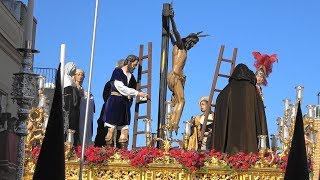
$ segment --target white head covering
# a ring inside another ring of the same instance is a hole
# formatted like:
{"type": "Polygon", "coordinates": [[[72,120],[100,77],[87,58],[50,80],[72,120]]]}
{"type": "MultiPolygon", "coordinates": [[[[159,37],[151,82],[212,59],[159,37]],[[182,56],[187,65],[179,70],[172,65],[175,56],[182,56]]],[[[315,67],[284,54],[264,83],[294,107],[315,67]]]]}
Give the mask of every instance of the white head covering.
{"type": "MultiPolygon", "coordinates": [[[[200,105],[202,101],[210,102],[209,101],[209,96],[203,96],[199,99],[198,104],[200,105]]],[[[211,105],[215,104],[214,103],[213,99],[211,105]]]]}
{"type": "Polygon", "coordinates": [[[70,73],[75,72],[76,68],[76,64],[73,62],[68,62],[68,64],[67,62],[65,66],[64,81],[64,88],[70,86],[74,86],[75,88],[75,83],[72,77],[74,75],[70,73]]]}

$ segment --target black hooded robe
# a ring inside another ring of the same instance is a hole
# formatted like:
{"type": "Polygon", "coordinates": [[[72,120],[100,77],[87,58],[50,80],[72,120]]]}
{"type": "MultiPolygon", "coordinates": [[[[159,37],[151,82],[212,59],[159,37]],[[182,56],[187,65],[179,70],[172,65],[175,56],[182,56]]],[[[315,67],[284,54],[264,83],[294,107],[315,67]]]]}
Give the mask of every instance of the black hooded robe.
{"type": "MultiPolygon", "coordinates": [[[[214,134],[213,139],[213,148],[221,152],[227,153],[232,155],[240,151],[247,153],[252,152],[258,152],[258,135],[268,135],[267,125],[263,102],[261,97],[255,88],[256,80],[254,73],[244,64],[240,64],[236,66],[232,75],[229,79],[229,83],[219,94],[216,101],[214,134]]],[[[267,136],[267,147],[269,147],[269,142],[267,136]]]]}

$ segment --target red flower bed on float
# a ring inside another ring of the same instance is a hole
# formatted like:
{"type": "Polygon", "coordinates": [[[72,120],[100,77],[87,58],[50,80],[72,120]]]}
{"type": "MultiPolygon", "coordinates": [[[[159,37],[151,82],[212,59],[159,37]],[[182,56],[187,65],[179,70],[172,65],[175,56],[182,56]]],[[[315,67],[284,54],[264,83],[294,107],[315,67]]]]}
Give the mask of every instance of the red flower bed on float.
{"type": "MultiPolygon", "coordinates": [[[[239,152],[233,155],[222,153],[213,149],[207,153],[206,152],[190,151],[185,150],[176,148],[169,149],[169,156],[173,158],[178,162],[185,168],[192,171],[202,168],[206,162],[208,162],[213,157],[220,161],[225,162],[226,168],[241,171],[254,167],[256,163],[262,160],[260,155],[257,153],[252,153],[246,154],[242,152],[239,152]]],[[[112,147],[108,146],[100,148],[100,147],[89,146],[86,150],[84,154],[84,161],[90,165],[102,165],[107,164],[108,160],[113,157],[116,153],[121,155],[121,158],[129,160],[131,165],[138,168],[144,167],[148,167],[148,165],[158,159],[157,162],[162,161],[164,162],[165,151],[163,149],[153,148],[144,148],[128,150],[123,149],[119,149],[112,147]]],[[[286,156],[281,157],[275,153],[271,154],[266,153],[263,158],[270,161],[272,160],[272,164],[276,167],[280,169],[284,172],[286,168],[288,157],[286,156]]],[[[40,147],[34,147],[31,153],[35,162],[36,162],[40,152],[40,147]]],[[[81,145],[80,147],[75,148],[74,155],[80,158],[81,154],[81,145]]],[[[311,161],[312,160],[308,160],[309,164],[309,172],[313,171],[313,165],[311,161]]]]}

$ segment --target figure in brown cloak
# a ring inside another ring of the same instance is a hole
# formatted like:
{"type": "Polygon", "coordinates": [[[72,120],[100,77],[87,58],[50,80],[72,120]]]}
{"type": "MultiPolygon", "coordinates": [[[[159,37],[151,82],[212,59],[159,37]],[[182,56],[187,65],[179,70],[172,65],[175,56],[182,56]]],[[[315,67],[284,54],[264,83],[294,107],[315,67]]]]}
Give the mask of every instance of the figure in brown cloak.
{"type": "MultiPolygon", "coordinates": [[[[213,148],[221,152],[224,152],[230,154],[234,154],[239,151],[247,153],[252,152],[258,152],[258,135],[268,135],[267,125],[263,102],[255,86],[256,82],[255,74],[244,64],[237,65],[229,79],[229,83],[219,94],[216,101],[214,134],[213,139],[213,148]]],[[[267,147],[269,147],[269,143],[267,138],[267,147]]]]}

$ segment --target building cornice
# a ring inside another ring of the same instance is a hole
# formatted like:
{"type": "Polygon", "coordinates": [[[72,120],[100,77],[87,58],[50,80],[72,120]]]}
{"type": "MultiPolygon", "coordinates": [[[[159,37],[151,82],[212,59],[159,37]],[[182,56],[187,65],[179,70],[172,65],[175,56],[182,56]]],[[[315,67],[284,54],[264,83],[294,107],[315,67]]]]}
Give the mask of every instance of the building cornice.
{"type": "Polygon", "coordinates": [[[23,57],[21,53],[1,34],[0,35],[0,49],[2,49],[11,59],[12,57],[12,60],[20,66],[21,64],[21,62],[23,57]]]}

